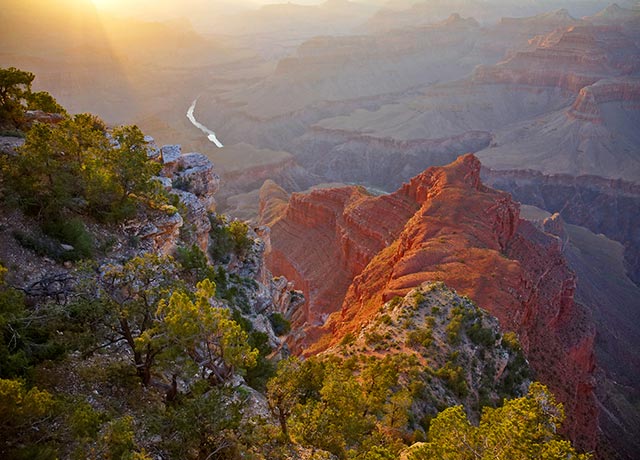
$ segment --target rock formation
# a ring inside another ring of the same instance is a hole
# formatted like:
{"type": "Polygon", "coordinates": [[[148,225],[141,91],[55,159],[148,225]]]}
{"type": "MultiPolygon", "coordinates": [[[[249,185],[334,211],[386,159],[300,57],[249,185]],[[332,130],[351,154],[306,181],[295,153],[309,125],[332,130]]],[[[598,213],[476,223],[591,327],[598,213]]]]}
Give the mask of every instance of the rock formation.
{"type": "Polygon", "coordinates": [[[523,205],[523,216],[550,233],[559,236],[564,256],[577,277],[575,299],[587,308],[593,318],[597,331],[595,343],[595,350],[598,367],[596,371],[596,393],[600,402],[605,408],[599,412],[599,422],[604,440],[599,445],[598,453],[601,458],[633,458],[640,447],[640,415],[633,407],[633,402],[637,396],[637,383],[640,378],[640,358],[636,352],[640,347],[640,325],[637,321],[640,287],[630,280],[624,262],[624,247],[619,243],[608,238],[602,234],[596,234],[583,227],[565,223],[559,213],[551,215],[535,207],[523,205]]]}
{"type": "Polygon", "coordinates": [[[519,51],[503,62],[491,67],[483,66],[474,71],[473,79],[477,82],[522,84],[526,85],[559,87],[577,93],[582,88],[592,84],[604,77],[629,74],[639,69],[634,57],[640,53],[633,40],[613,27],[584,25],[580,25],[552,33],[542,39],[538,46],[533,50],[519,51]]]}
{"type": "Polygon", "coordinates": [[[620,180],[610,180],[592,176],[547,175],[531,170],[497,171],[484,170],[483,177],[487,185],[509,192],[516,200],[554,213],[558,212],[566,222],[587,228],[596,234],[601,233],[613,240],[620,242],[625,247],[625,258],[630,277],[638,284],[640,280],[640,236],[637,231],[640,226],[640,188],[637,184],[620,180]]]}
{"type": "MultiPolygon", "coordinates": [[[[565,404],[569,415],[568,431],[579,447],[594,448],[597,428],[593,376],[593,343],[595,332],[584,310],[574,302],[575,278],[563,257],[558,239],[519,219],[519,206],[507,194],[487,188],[480,181],[480,162],[472,155],[465,155],[447,167],[430,168],[390,195],[374,197],[355,187],[315,191],[306,195],[294,194],[286,208],[272,221],[271,250],[267,257],[268,266],[276,273],[283,273],[305,292],[308,301],[299,320],[305,319],[307,335],[295,343],[299,352],[316,353],[339,342],[345,335],[359,330],[360,325],[376,315],[383,304],[396,296],[402,296],[426,281],[441,281],[468,296],[499,319],[503,328],[517,332],[538,379],[548,384],[565,404]]],[[[264,210],[269,208],[269,198],[265,197],[264,210]]]]}

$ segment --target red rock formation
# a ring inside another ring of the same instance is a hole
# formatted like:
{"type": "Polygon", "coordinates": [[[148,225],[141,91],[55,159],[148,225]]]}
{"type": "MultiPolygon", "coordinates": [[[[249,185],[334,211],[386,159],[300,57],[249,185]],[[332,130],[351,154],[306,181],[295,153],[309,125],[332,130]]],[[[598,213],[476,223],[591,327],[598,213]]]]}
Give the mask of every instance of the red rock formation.
{"type": "Polygon", "coordinates": [[[542,232],[519,218],[519,206],[508,194],[485,187],[480,181],[480,162],[472,155],[465,155],[449,166],[428,169],[391,195],[375,198],[354,187],[317,191],[304,195],[294,195],[284,213],[273,222],[272,250],[267,261],[272,271],[301,282],[307,296],[307,337],[295,345],[305,354],[317,353],[337,343],[348,333],[358,331],[361,324],[374,316],[385,302],[397,295],[402,296],[425,281],[440,281],[468,296],[499,319],[503,328],[517,332],[538,379],[549,385],[566,407],[568,418],[567,430],[582,449],[594,448],[597,426],[597,416],[591,376],[594,368],[593,347],[594,331],[584,313],[574,302],[575,277],[566,264],[556,237],[542,232]],[[318,325],[325,315],[334,312],[324,324],[318,325]]]}
{"type": "Polygon", "coordinates": [[[362,271],[371,258],[395,238],[408,218],[415,212],[416,204],[402,195],[394,196],[372,197],[363,188],[355,187],[316,190],[307,194],[293,194],[286,208],[282,207],[281,190],[274,189],[272,184],[270,189],[275,198],[271,199],[263,188],[261,209],[263,222],[271,224],[272,251],[267,254],[267,264],[273,273],[285,275],[289,279],[295,281],[297,288],[303,291],[307,300],[303,313],[294,324],[299,326],[306,323],[312,325],[322,324],[328,315],[341,307],[347,288],[354,276],[362,271]],[[384,215],[384,221],[375,226],[370,225],[371,220],[377,220],[380,215],[384,215]],[[270,222],[265,216],[275,215],[278,210],[282,213],[270,222]]]}

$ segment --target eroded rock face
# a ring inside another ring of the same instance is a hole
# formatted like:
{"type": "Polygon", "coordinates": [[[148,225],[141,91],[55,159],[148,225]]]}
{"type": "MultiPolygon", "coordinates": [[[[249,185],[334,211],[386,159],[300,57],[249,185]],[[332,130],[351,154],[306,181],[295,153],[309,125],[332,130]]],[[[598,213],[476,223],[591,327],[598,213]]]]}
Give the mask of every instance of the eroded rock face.
{"type": "Polygon", "coordinates": [[[184,216],[169,207],[164,211],[153,215],[144,216],[149,220],[132,233],[143,241],[150,242],[150,250],[164,254],[172,254],[179,245],[188,245],[197,244],[206,254],[211,226],[208,213],[216,208],[214,195],[218,190],[220,180],[215,171],[213,163],[204,155],[197,153],[182,154],[180,145],[164,146],[158,150],[152,138],[145,139],[148,145],[150,158],[157,157],[164,165],[161,175],[156,178],[165,190],[178,197],[186,212],[184,216]]]}
{"type": "Polygon", "coordinates": [[[584,87],[590,85],[607,76],[624,75],[638,70],[637,58],[639,51],[634,42],[615,27],[607,26],[580,25],[554,32],[539,40],[539,45],[533,50],[519,51],[505,61],[495,66],[480,66],[474,73],[474,81],[486,83],[503,83],[558,87],[577,93],[584,87]]]}
{"type": "Polygon", "coordinates": [[[220,181],[220,177],[215,173],[214,165],[206,156],[200,153],[187,153],[179,157],[176,161],[176,171],[173,175],[173,187],[179,189],[195,194],[207,211],[215,210],[215,202],[214,195],[218,192],[220,181]]]}
{"type": "Polygon", "coordinates": [[[284,275],[303,291],[307,301],[301,314],[297,315],[296,325],[310,324],[321,325],[329,314],[339,309],[350,282],[380,250],[396,237],[404,222],[415,212],[416,204],[403,195],[376,197],[371,196],[363,188],[355,187],[316,190],[308,194],[292,194],[288,205],[283,206],[283,195],[271,186],[271,196],[263,189],[262,220],[271,225],[271,249],[267,254],[267,265],[273,273],[284,275]],[[378,221],[378,225],[370,225],[371,221],[378,221]],[[384,216],[383,220],[379,221],[379,216],[384,216]]]}
{"type": "Polygon", "coordinates": [[[346,334],[357,332],[362,323],[375,316],[383,304],[396,296],[402,296],[426,281],[441,281],[469,297],[499,319],[502,328],[518,332],[528,358],[539,379],[550,386],[563,402],[570,416],[567,429],[572,438],[582,449],[594,448],[597,428],[597,413],[592,374],[594,369],[593,344],[595,332],[584,311],[574,302],[575,278],[563,258],[558,239],[519,219],[519,206],[508,194],[485,187],[480,180],[480,162],[472,155],[465,155],[449,166],[428,169],[391,195],[372,198],[356,187],[315,191],[304,195],[294,195],[280,217],[273,222],[268,263],[274,273],[283,273],[307,294],[308,300],[303,317],[307,320],[306,335],[296,343],[299,352],[317,353],[339,342],[346,334]]]}
{"type": "Polygon", "coordinates": [[[621,77],[601,80],[594,84],[581,89],[575,102],[568,112],[569,116],[591,122],[603,124],[602,105],[609,103],[618,103],[627,110],[640,110],[640,79],[631,77],[621,77]]]}
{"type": "Polygon", "coordinates": [[[180,230],[184,224],[182,216],[177,212],[169,214],[164,213],[156,216],[148,216],[149,220],[140,228],[132,232],[135,236],[150,245],[150,251],[166,255],[172,254],[176,250],[180,236],[180,230]]]}
{"type": "Polygon", "coordinates": [[[510,193],[520,202],[538,207],[552,213],[558,212],[567,223],[583,226],[597,234],[602,233],[608,237],[625,245],[625,259],[628,265],[630,276],[636,283],[640,283],[640,234],[637,230],[640,226],[640,188],[637,184],[620,180],[612,180],[593,176],[545,175],[535,171],[525,170],[501,171],[483,170],[483,178],[487,184],[510,193]]]}
{"type": "Polygon", "coordinates": [[[475,130],[442,137],[411,139],[396,139],[362,132],[336,129],[317,125],[311,128],[305,135],[296,140],[294,150],[298,152],[300,161],[307,169],[331,181],[364,183],[386,190],[393,190],[428,166],[449,164],[462,152],[474,152],[490,146],[491,134],[485,131],[475,130]]]}

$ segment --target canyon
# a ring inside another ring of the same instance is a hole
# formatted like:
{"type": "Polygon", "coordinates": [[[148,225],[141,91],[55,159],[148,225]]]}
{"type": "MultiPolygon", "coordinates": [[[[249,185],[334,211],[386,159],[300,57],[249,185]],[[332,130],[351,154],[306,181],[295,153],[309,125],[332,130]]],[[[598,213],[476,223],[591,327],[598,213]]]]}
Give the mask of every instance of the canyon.
{"type": "MultiPolygon", "coordinates": [[[[72,112],[95,111],[111,125],[134,122],[165,146],[152,151],[165,168],[160,183],[184,209],[184,214],[158,215],[126,229],[147,250],[169,255],[181,244],[208,249],[213,212],[248,222],[259,251],[250,263],[259,286],[250,301],[291,322],[292,331],[282,342],[265,326],[279,358],[291,353],[307,357],[343,352],[348,338],[357,337],[350,351],[367,347],[366,333],[373,331],[388,310],[398,317],[417,291],[445,285],[433,299],[469,299],[496,319],[504,332],[515,332],[536,378],[549,386],[567,410],[565,431],[576,446],[604,458],[632,459],[640,449],[639,378],[640,327],[636,322],[640,286],[640,2],[628,0],[612,5],[600,0],[539,2],[397,0],[364,4],[345,0],[332,0],[316,5],[278,4],[230,14],[214,28],[202,29],[205,19],[162,21],[101,17],[88,0],[65,0],[64,5],[80,12],[72,17],[39,0],[40,12],[30,17],[20,1],[10,0],[0,21],[0,64],[37,72],[36,88],[49,91],[72,112]]],[[[24,141],[2,137],[0,144],[11,154],[24,141]]]]}
{"type": "MultiPolygon", "coordinates": [[[[610,293],[617,291],[606,283],[618,283],[613,276],[591,285],[598,276],[587,272],[597,266],[584,243],[581,250],[568,251],[560,216],[536,223],[520,217],[520,206],[509,194],[488,188],[480,179],[481,164],[474,155],[465,155],[446,167],[429,168],[389,195],[373,196],[360,186],[325,189],[290,195],[272,183],[261,191],[262,222],[271,227],[270,248],[266,255],[268,268],[293,280],[304,293],[307,302],[291,316],[295,326],[304,331],[291,340],[290,347],[305,354],[314,354],[335,346],[347,335],[359,332],[360,326],[375,316],[385,303],[427,281],[439,281],[465,295],[498,318],[503,329],[517,332],[537,379],[548,384],[564,403],[569,417],[568,434],[583,449],[603,451],[622,442],[612,427],[625,426],[625,440],[637,430],[637,422],[624,406],[603,394],[625,372],[608,357],[618,345],[611,341],[612,330],[625,337],[630,347],[637,347],[638,328],[619,328],[621,322],[628,322],[636,308],[631,294],[638,286],[626,279],[623,308],[593,297],[600,287],[610,293]],[[614,421],[609,412],[627,413],[625,422],[614,421]],[[609,314],[615,319],[602,321],[609,314]]],[[[623,276],[621,245],[617,252],[618,275],[623,276]]],[[[620,388],[618,393],[633,402],[634,392],[620,388]]],[[[637,367],[626,369],[626,381],[636,376],[637,367]]],[[[578,226],[571,241],[586,238],[578,226]]]]}

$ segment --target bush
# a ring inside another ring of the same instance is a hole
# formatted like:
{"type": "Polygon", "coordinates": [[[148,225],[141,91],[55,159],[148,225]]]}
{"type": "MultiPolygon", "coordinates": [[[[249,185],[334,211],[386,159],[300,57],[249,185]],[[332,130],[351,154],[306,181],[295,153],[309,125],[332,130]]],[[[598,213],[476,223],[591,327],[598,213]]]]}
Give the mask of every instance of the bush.
{"type": "Polygon", "coordinates": [[[189,247],[178,247],[176,253],[176,258],[185,272],[193,277],[196,283],[197,282],[207,278],[217,283],[217,274],[213,267],[209,265],[206,255],[196,244],[189,247]]]}
{"type": "Polygon", "coordinates": [[[62,257],[66,260],[77,260],[91,258],[94,250],[94,241],[93,237],[87,230],[81,219],[77,218],[71,219],[63,219],[47,221],[42,226],[44,232],[48,235],[58,240],[62,243],[73,246],[74,250],[62,252],[62,257]]]}
{"type": "Polygon", "coordinates": [[[479,321],[472,324],[466,331],[467,335],[471,341],[477,345],[481,345],[485,347],[489,347],[493,345],[496,341],[496,337],[494,333],[491,329],[483,327],[479,321]]]}
{"type": "Polygon", "coordinates": [[[459,397],[463,398],[468,395],[469,391],[462,367],[458,366],[454,367],[449,361],[444,366],[436,371],[436,376],[444,380],[450,390],[459,397]]]}
{"type": "Polygon", "coordinates": [[[248,235],[249,228],[247,223],[236,220],[229,225],[229,232],[233,241],[234,251],[238,256],[243,257],[251,247],[253,245],[253,241],[248,235]]]}
{"type": "Polygon", "coordinates": [[[269,320],[276,335],[281,336],[289,333],[291,329],[291,325],[289,321],[285,319],[283,315],[279,313],[274,313],[269,316],[269,320]]]}
{"type": "Polygon", "coordinates": [[[455,345],[459,344],[460,338],[460,331],[462,326],[463,316],[459,314],[455,314],[451,319],[450,323],[446,327],[447,340],[451,345],[455,345]]]}
{"type": "Polygon", "coordinates": [[[103,122],[91,114],[79,114],[54,126],[37,123],[28,131],[24,146],[19,149],[19,154],[3,164],[4,186],[12,204],[37,217],[41,222],[66,220],[70,215],[89,214],[101,222],[118,222],[133,216],[141,204],[151,208],[167,201],[166,193],[152,178],[160,172],[161,165],[148,158],[143,133],[135,126],[113,129],[112,137],[117,143],[107,136],[103,122]]]}
{"type": "Polygon", "coordinates": [[[340,343],[341,346],[346,346],[350,345],[354,343],[356,339],[355,335],[351,332],[350,332],[346,334],[345,334],[341,340],[340,343]]]}
{"type": "Polygon", "coordinates": [[[420,346],[427,348],[432,345],[433,341],[433,332],[430,326],[426,326],[410,332],[407,337],[407,345],[413,348],[420,346]]]}

